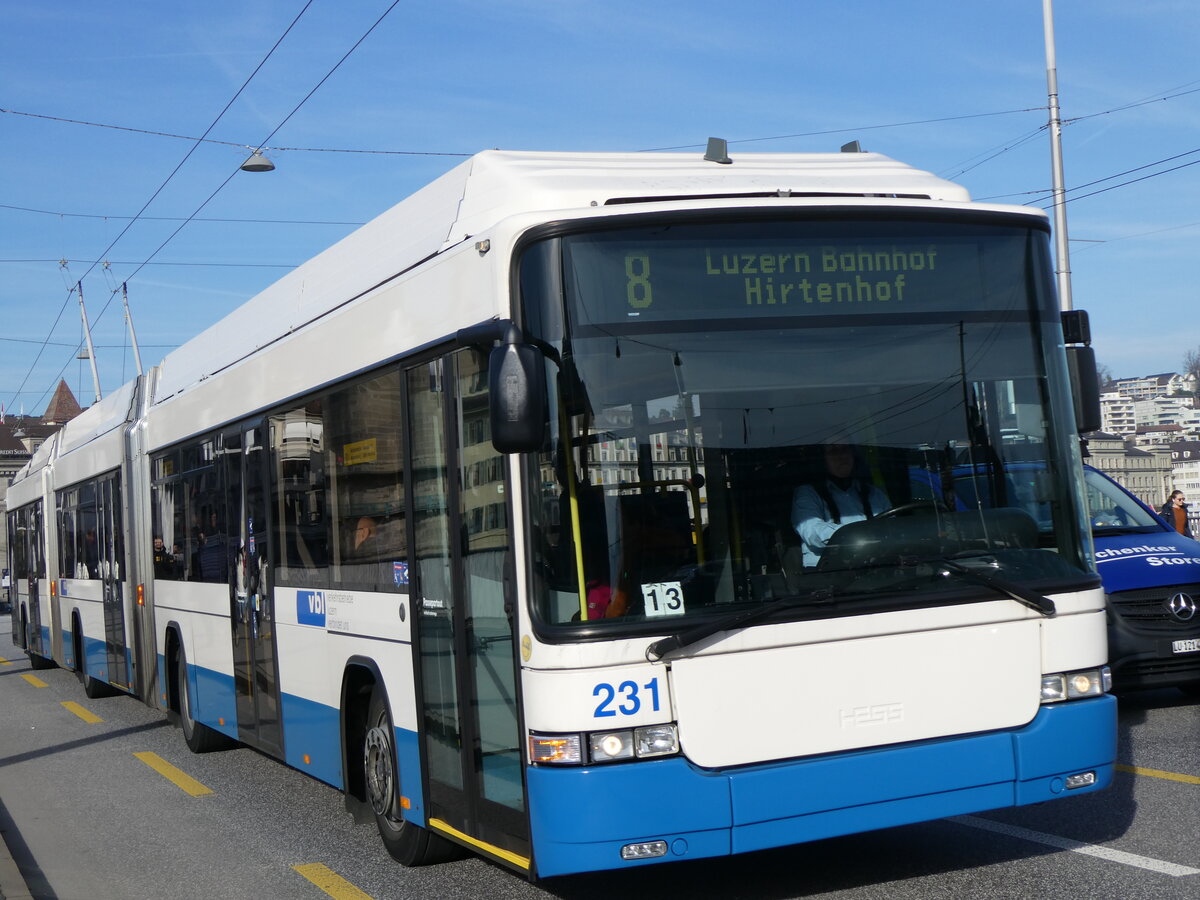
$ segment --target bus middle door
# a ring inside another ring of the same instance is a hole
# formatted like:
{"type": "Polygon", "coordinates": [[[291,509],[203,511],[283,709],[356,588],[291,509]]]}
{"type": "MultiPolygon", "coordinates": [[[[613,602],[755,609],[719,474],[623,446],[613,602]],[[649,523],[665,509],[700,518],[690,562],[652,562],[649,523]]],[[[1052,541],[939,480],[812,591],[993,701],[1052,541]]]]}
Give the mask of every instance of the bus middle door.
{"type": "Polygon", "coordinates": [[[260,421],[224,431],[221,455],[229,520],[228,566],[235,690],[240,741],[281,756],[283,748],[273,592],[268,542],[268,479],[266,437],[267,423],[260,421]]]}
{"type": "Polygon", "coordinates": [[[128,653],[124,596],[122,581],[124,572],[122,520],[119,484],[116,476],[102,478],[97,485],[97,505],[99,512],[99,573],[102,583],[102,600],[105,634],[107,679],[109,683],[128,690],[133,685],[130,670],[131,657],[128,653]]]}

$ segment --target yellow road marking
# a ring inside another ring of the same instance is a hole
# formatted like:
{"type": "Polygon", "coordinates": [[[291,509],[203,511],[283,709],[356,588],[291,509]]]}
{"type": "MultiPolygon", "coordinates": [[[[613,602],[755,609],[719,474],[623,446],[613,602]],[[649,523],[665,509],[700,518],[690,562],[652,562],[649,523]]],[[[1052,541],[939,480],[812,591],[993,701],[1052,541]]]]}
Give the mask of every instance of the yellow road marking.
{"type": "Polygon", "coordinates": [[[48,684],[36,676],[28,673],[24,673],[20,676],[34,687],[41,688],[48,687],[48,684]]]}
{"type": "Polygon", "coordinates": [[[137,758],[177,786],[182,790],[192,796],[200,796],[213,793],[211,789],[201,783],[164,760],[155,753],[146,751],[133,754],[137,758]]]}
{"type": "Polygon", "coordinates": [[[317,887],[336,900],[372,900],[371,897],[321,863],[310,863],[293,866],[294,870],[317,887]]]}
{"type": "Polygon", "coordinates": [[[1195,776],[1148,768],[1117,764],[1116,769],[1123,772],[1192,784],[1200,784],[1200,776],[1195,776]]]}
{"type": "Polygon", "coordinates": [[[92,724],[103,722],[104,720],[74,701],[63,701],[61,705],[87,723],[92,724]]]}
{"type": "Polygon", "coordinates": [[[13,665],[12,661],[2,657],[0,657],[0,665],[13,665]]]}

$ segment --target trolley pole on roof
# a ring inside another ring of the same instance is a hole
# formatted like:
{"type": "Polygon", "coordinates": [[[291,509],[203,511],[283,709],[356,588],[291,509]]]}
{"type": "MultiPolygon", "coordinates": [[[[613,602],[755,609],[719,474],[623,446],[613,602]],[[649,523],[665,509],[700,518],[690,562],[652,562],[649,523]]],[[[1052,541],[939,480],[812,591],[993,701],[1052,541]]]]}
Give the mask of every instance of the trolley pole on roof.
{"type": "Polygon", "coordinates": [[[1052,0],[1043,0],[1043,12],[1049,107],[1049,127],[1051,144],[1052,182],[1054,202],[1053,210],[1056,256],[1056,277],[1061,310],[1073,309],[1065,202],[1065,194],[1061,137],[1061,126],[1056,69],[1052,0]]]}
{"type": "Polygon", "coordinates": [[[137,374],[141,377],[143,370],[139,350],[129,308],[127,294],[127,285],[124,281],[122,284],[122,297],[125,317],[129,331],[137,374]]]}
{"type": "Polygon", "coordinates": [[[102,400],[101,391],[91,334],[85,307],[81,281],[78,281],[77,288],[82,320],[93,379],[96,404],[102,400]]]}

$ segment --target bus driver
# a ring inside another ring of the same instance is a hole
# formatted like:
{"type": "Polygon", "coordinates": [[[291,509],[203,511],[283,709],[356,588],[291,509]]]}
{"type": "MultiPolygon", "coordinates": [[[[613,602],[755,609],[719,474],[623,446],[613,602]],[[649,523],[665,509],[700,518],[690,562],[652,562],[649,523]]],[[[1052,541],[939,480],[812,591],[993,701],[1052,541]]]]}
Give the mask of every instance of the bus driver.
{"type": "Polygon", "coordinates": [[[892,504],[883,490],[856,475],[856,458],[852,447],[839,439],[833,439],[823,446],[824,474],[811,484],[802,485],[794,491],[790,521],[803,543],[803,564],[805,568],[815,567],[832,535],[843,525],[868,519],[890,508],[892,504]]]}

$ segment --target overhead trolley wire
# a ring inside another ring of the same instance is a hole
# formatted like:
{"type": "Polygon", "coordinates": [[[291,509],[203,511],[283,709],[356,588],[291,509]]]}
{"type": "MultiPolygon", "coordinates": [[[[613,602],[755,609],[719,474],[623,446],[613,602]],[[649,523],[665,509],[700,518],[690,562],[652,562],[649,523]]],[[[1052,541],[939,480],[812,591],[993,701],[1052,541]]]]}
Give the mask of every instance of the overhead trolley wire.
{"type": "MultiPolygon", "coordinates": [[[[366,223],[359,221],[290,220],[203,217],[194,217],[192,221],[217,223],[262,224],[282,224],[344,226],[360,226],[366,223]]],[[[4,204],[0,204],[0,208],[16,211],[60,217],[100,219],[104,220],[117,219],[132,219],[134,216],[124,215],[74,213],[48,210],[4,204]]],[[[178,216],[139,216],[141,221],[182,221],[186,217],[178,216]]]]}
{"type": "MultiPolygon", "coordinates": [[[[275,127],[263,140],[258,146],[262,146],[284,126],[316,92],[337,70],[398,4],[401,0],[394,0],[389,6],[338,61],[275,127]]],[[[196,209],[193,213],[184,220],[147,258],[144,262],[137,266],[134,270],[125,280],[126,282],[136,276],[146,265],[150,264],[154,257],[190,222],[206,207],[240,170],[240,164],[229,175],[196,209]]],[[[96,318],[96,322],[100,319],[111,304],[116,294],[112,292],[96,318]]],[[[313,0],[309,0],[309,2],[289,27],[289,31],[313,0]]],[[[262,66],[261,62],[255,72],[262,66]]],[[[284,40],[281,35],[280,41],[284,40]]],[[[274,46],[278,47],[279,42],[274,46]]]]}
{"type": "MultiPolygon", "coordinates": [[[[110,243],[79,280],[88,275],[132,227],[138,219],[158,196],[217,124],[294,27],[311,5],[314,0],[309,0],[300,11],[205,131],[187,152],[179,163],[153,193],[139,211],[110,243]]],[[[71,290],[67,295],[51,329],[30,368],[18,389],[18,393],[23,389],[39,360],[71,297],[71,290]]],[[[112,294],[96,319],[97,323],[112,300],[112,294]]]]}
{"type": "MultiPolygon", "coordinates": [[[[401,0],[394,0],[391,4],[338,61],[275,127],[257,146],[264,146],[296,113],[337,70],[398,4],[401,0]]],[[[195,219],[198,214],[229,182],[240,170],[240,164],[230,174],[147,258],[144,262],[138,265],[125,281],[132,279],[188,224],[195,219]]],[[[102,309],[100,315],[108,308],[112,301],[111,297],[102,309]]]]}
{"type": "MultiPolygon", "coordinates": [[[[1068,194],[1121,177],[1183,158],[1200,152],[1200,147],[1192,150],[1170,156],[1160,160],[1120,172],[1110,176],[1067,189],[1068,194]]],[[[1200,160],[1195,160],[1186,163],[1113,185],[1085,194],[1066,197],[1063,202],[1069,202],[1090,197],[1185,168],[1196,165],[1200,160]]],[[[1056,204],[1052,203],[1042,209],[1051,209],[1056,204]]],[[[1038,201],[1029,201],[1024,205],[1029,205],[1038,201]]]]}
{"type": "MultiPolygon", "coordinates": [[[[203,262],[186,262],[182,261],[166,262],[146,262],[137,263],[132,261],[112,260],[109,265],[135,265],[144,266],[150,264],[161,266],[192,267],[252,268],[284,268],[289,269],[296,268],[296,264],[245,263],[203,262]]],[[[60,265],[65,262],[83,262],[87,260],[36,258],[0,258],[0,263],[54,263],[60,265]]]]}
{"type": "MultiPolygon", "coordinates": [[[[77,125],[123,131],[133,133],[214,144],[242,149],[256,149],[253,145],[204,137],[198,138],[192,136],[154,130],[82,120],[4,108],[0,108],[1,113],[77,125]]],[[[261,150],[330,153],[344,153],[390,155],[468,157],[474,154],[465,152],[373,149],[298,147],[273,146],[269,147],[259,146],[261,150]]]]}
{"type": "MultiPolygon", "coordinates": [[[[727,144],[737,144],[778,140],[852,132],[858,132],[969,119],[998,116],[1046,110],[1044,106],[1028,108],[934,118],[864,126],[848,127],[801,133],[752,138],[728,139],[727,144]]],[[[641,152],[650,152],[692,149],[703,147],[703,143],[673,146],[650,148],[641,152]]]]}

